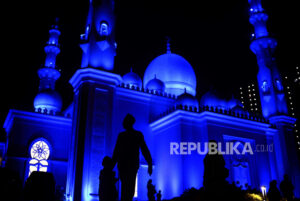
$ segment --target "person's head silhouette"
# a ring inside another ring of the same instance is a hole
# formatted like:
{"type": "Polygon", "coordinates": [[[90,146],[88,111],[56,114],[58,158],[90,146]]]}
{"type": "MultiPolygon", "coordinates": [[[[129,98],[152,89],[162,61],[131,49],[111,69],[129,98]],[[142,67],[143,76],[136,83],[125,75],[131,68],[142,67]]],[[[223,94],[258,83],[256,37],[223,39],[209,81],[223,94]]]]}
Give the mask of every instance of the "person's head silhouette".
{"type": "Polygon", "coordinates": [[[107,156],[105,156],[102,162],[102,166],[105,168],[109,169],[113,169],[113,162],[111,157],[107,156]]]}
{"type": "Polygon", "coordinates": [[[135,118],[130,114],[127,114],[124,119],[123,121],[123,125],[124,129],[129,130],[133,129],[133,126],[135,122],[135,118]]]}
{"type": "Polygon", "coordinates": [[[270,183],[270,188],[277,188],[277,181],[276,180],[272,180],[270,183]]]}
{"type": "Polygon", "coordinates": [[[284,176],[284,180],[289,180],[289,178],[288,174],[285,174],[284,176]]]}

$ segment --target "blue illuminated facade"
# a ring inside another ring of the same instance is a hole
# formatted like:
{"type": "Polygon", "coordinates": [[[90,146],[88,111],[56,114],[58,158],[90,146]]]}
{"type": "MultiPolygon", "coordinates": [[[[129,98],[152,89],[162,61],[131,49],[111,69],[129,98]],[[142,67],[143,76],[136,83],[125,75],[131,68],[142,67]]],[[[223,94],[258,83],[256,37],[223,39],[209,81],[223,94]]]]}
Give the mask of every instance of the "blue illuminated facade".
{"type": "MultiPolygon", "coordinates": [[[[46,57],[45,66],[37,71],[41,81],[39,91],[34,100],[35,112],[9,110],[4,126],[8,136],[5,148],[5,166],[16,170],[25,180],[34,168],[53,173],[57,184],[66,189],[67,200],[84,201],[98,200],[99,172],[102,168],[102,159],[107,155],[112,156],[118,133],[123,132],[122,121],[127,113],[131,113],[136,119],[135,129],[142,131],[153,158],[154,165],[152,178],[157,190],[161,190],[164,199],[172,198],[181,194],[187,189],[192,187],[199,188],[203,186],[204,156],[194,152],[189,155],[170,155],[170,142],[207,142],[212,139],[221,142],[240,142],[242,147],[247,141],[254,148],[264,145],[272,145],[272,152],[256,152],[252,155],[225,155],[226,166],[229,170],[229,182],[238,181],[242,184],[249,184],[252,188],[268,187],[270,180],[282,181],[284,173],[289,174],[295,187],[295,195],[300,197],[300,167],[296,150],[293,146],[292,128],[296,119],[289,117],[280,77],[273,54],[277,43],[275,39],[269,36],[266,26],[268,16],[264,11],[259,0],[249,0],[250,8],[250,22],[255,28],[255,37],[250,47],[256,55],[259,68],[257,78],[259,86],[263,116],[258,116],[244,110],[241,103],[233,98],[226,100],[221,98],[218,93],[212,90],[203,95],[201,100],[196,99],[197,83],[196,76],[193,68],[185,58],[172,52],[168,43],[166,53],[159,56],[151,62],[145,71],[143,79],[132,71],[122,76],[113,71],[116,52],[114,2],[110,0],[91,0],[84,34],[81,35],[82,63],[81,68],[77,70],[70,80],[74,90],[74,99],[67,109],[62,110],[62,99],[55,89],[55,81],[60,77],[60,73],[56,68],[56,57],[60,51],[58,40],[60,33],[58,26],[53,26],[49,32],[50,38],[45,48],[46,57]]],[[[137,200],[146,200],[148,175],[146,161],[141,157],[137,181],[137,200]]]]}

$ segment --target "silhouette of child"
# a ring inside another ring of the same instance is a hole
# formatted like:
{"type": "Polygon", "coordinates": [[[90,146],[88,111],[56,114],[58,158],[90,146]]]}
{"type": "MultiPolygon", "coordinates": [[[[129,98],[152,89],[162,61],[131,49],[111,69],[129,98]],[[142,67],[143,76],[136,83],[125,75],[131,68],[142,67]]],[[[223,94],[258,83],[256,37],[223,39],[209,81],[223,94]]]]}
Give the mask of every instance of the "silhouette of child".
{"type": "Polygon", "coordinates": [[[100,172],[99,181],[99,200],[102,201],[116,201],[118,196],[117,190],[115,185],[118,179],[115,177],[115,173],[113,170],[113,163],[111,158],[107,156],[105,157],[104,158],[102,164],[103,168],[100,172]]]}
{"type": "Polygon", "coordinates": [[[149,179],[147,185],[148,194],[147,192],[148,200],[150,201],[155,201],[155,196],[156,192],[155,187],[152,183],[152,179],[149,179]]]}
{"type": "Polygon", "coordinates": [[[160,189],[157,194],[157,201],[161,201],[162,196],[161,191],[160,189]]]}

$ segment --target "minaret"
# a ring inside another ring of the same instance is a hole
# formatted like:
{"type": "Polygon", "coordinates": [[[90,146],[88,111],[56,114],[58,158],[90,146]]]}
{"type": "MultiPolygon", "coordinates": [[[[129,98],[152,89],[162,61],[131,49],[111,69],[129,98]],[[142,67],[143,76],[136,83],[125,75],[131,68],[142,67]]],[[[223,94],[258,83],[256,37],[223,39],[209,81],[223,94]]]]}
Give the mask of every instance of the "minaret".
{"type": "Polygon", "coordinates": [[[81,42],[80,46],[83,51],[82,62],[81,68],[77,70],[69,82],[73,86],[74,92],[73,105],[74,111],[73,116],[72,133],[70,141],[66,193],[67,200],[78,201],[83,201],[98,200],[99,171],[102,167],[100,162],[107,155],[112,155],[113,147],[111,145],[113,125],[112,126],[113,102],[115,88],[122,83],[122,77],[111,72],[114,67],[114,58],[116,53],[115,36],[115,25],[114,0],[90,0],[89,8],[86,26],[85,33],[81,35],[81,42]]]}
{"type": "Polygon", "coordinates": [[[279,73],[274,55],[277,44],[276,38],[271,37],[267,29],[267,25],[268,15],[264,11],[261,5],[261,0],[249,0],[250,8],[250,22],[254,27],[254,32],[252,35],[254,39],[251,43],[250,47],[256,56],[259,69],[257,77],[258,85],[260,93],[261,103],[262,108],[263,116],[267,118],[271,116],[282,114],[287,114],[288,110],[286,102],[282,84],[282,80],[279,73]]]}
{"type": "Polygon", "coordinates": [[[81,44],[80,46],[83,52],[82,61],[81,68],[89,67],[98,68],[109,71],[112,71],[114,67],[114,58],[116,54],[115,29],[115,24],[114,1],[112,0],[90,0],[89,10],[85,29],[85,33],[81,35],[81,44]]]}
{"type": "MultiPolygon", "coordinates": [[[[274,55],[277,44],[277,40],[271,37],[267,29],[267,25],[268,16],[264,11],[261,4],[261,0],[249,0],[250,8],[250,22],[254,27],[253,41],[251,43],[250,47],[256,56],[259,69],[257,77],[258,85],[260,96],[263,116],[269,119],[271,124],[276,125],[277,133],[273,136],[267,136],[267,142],[274,144],[275,159],[277,163],[276,167],[277,171],[272,171],[271,178],[282,182],[284,174],[289,174],[295,188],[295,195],[300,196],[300,164],[297,155],[296,145],[293,134],[293,127],[296,119],[288,116],[288,110],[281,78],[279,73],[274,55]]],[[[270,164],[270,168],[273,169],[274,165],[270,164]]]]}
{"type": "Polygon", "coordinates": [[[55,90],[55,84],[56,80],[60,77],[60,72],[56,68],[56,58],[60,51],[58,40],[61,33],[58,28],[57,22],[57,24],[52,26],[49,32],[49,39],[44,49],[46,54],[46,57],[44,66],[38,70],[38,75],[40,79],[39,89],[39,93],[37,95],[34,100],[34,105],[35,111],[48,114],[58,114],[61,110],[62,104],[62,100],[60,95],[55,90]]]}

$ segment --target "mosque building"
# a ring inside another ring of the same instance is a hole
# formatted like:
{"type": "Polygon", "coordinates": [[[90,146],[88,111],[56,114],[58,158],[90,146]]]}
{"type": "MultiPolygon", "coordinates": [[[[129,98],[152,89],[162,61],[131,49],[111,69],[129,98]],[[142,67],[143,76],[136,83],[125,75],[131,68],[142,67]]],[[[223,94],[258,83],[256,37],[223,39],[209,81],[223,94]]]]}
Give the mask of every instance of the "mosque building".
{"type": "MultiPolygon", "coordinates": [[[[235,98],[227,99],[221,98],[217,91],[211,90],[204,94],[199,101],[196,97],[197,89],[197,81],[194,69],[186,59],[172,51],[168,42],[166,52],[153,59],[146,69],[142,78],[132,70],[123,76],[114,71],[114,59],[117,47],[115,39],[116,23],[113,0],[91,0],[86,21],[85,32],[81,36],[82,61],[81,66],[74,74],[69,81],[74,91],[73,101],[66,109],[62,108],[62,98],[55,88],[55,82],[60,78],[60,72],[56,67],[56,57],[60,52],[59,37],[61,33],[57,25],[52,26],[49,32],[49,40],[44,48],[46,55],[45,64],[37,71],[40,79],[39,91],[34,100],[34,111],[10,110],[4,124],[8,140],[0,146],[4,156],[5,166],[18,172],[24,182],[33,171],[52,172],[57,185],[64,187],[68,200],[85,201],[98,200],[99,172],[102,168],[101,162],[104,157],[112,155],[118,134],[123,131],[122,121],[129,112],[136,118],[135,129],[142,131],[153,158],[153,173],[151,177],[157,189],[162,191],[164,200],[181,195],[187,188],[202,188],[204,167],[203,160],[205,156],[195,152],[185,155],[170,155],[170,142],[206,142],[213,140],[224,143],[228,142],[239,143],[238,149],[243,149],[246,143],[250,143],[254,150],[254,154],[234,155],[223,155],[229,170],[228,182],[239,181],[242,186],[246,184],[258,189],[262,186],[268,187],[271,180],[281,181],[285,173],[289,174],[295,187],[295,195],[300,197],[300,165],[297,155],[297,149],[293,134],[293,129],[296,119],[289,113],[281,75],[278,70],[273,54],[278,43],[268,31],[266,24],[269,17],[262,7],[260,0],[249,0],[250,23],[254,26],[254,37],[249,48],[256,56],[259,69],[257,76],[258,101],[262,115],[246,110],[241,102],[235,98]],[[255,150],[262,147],[271,149],[267,151],[255,150]]],[[[147,173],[147,164],[141,155],[140,168],[138,172],[135,196],[136,200],[147,200],[146,184],[150,177],[147,173]]]]}

